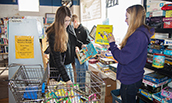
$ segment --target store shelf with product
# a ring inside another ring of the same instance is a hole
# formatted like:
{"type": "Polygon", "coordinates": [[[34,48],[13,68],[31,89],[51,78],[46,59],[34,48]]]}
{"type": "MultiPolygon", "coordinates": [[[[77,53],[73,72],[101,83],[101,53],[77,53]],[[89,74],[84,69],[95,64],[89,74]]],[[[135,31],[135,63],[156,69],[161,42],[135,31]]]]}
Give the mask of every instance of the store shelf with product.
{"type": "Polygon", "coordinates": [[[1,58],[0,62],[1,60],[0,67],[6,67],[8,64],[8,40],[5,35],[4,26],[4,24],[0,24],[0,54],[1,58]]]}
{"type": "MultiPolygon", "coordinates": [[[[161,8],[164,5],[168,2],[168,3],[172,1],[170,0],[164,0],[158,1],[155,3],[155,1],[151,0],[144,0],[144,7],[146,8],[147,14],[151,14],[152,15],[147,15],[146,24],[151,27],[155,28],[155,35],[151,40],[152,46],[151,43],[148,47],[147,61],[145,65],[145,67],[149,69],[150,70],[154,71],[154,74],[158,73],[159,75],[164,76],[168,77],[169,79],[165,81],[165,80],[161,82],[156,83],[152,82],[151,81],[144,78],[143,80],[143,84],[148,88],[142,89],[144,88],[141,88],[142,92],[143,92],[145,89],[147,94],[146,96],[142,93],[140,91],[137,95],[137,97],[141,99],[147,103],[155,102],[155,101],[159,103],[160,101],[152,95],[159,93],[161,94],[161,90],[170,82],[171,82],[172,75],[172,30],[171,23],[168,23],[168,28],[166,27],[165,26],[163,19],[166,18],[168,18],[166,12],[167,11],[162,11],[161,8]],[[147,89],[150,88],[157,90],[159,89],[160,90],[153,93],[150,93],[150,90],[147,89]],[[156,15],[155,17],[155,12],[157,13],[157,11],[159,11],[158,16],[156,15]],[[154,4],[161,4],[161,6],[160,5],[156,5],[156,7],[154,4]],[[166,37],[162,35],[167,35],[166,37]],[[166,51],[168,51],[168,55],[167,53],[166,51]],[[149,97],[148,95],[150,95],[150,99],[149,97]],[[162,59],[162,63],[161,61],[162,59]],[[158,35],[159,34],[161,35],[158,35]]],[[[166,100],[164,100],[168,103],[170,103],[166,100]]],[[[169,18],[171,18],[170,16],[169,18]]],[[[169,22],[171,22],[170,20],[169,22]]],[[[157,76],[159,77],[161,76],[157,76]]]]}

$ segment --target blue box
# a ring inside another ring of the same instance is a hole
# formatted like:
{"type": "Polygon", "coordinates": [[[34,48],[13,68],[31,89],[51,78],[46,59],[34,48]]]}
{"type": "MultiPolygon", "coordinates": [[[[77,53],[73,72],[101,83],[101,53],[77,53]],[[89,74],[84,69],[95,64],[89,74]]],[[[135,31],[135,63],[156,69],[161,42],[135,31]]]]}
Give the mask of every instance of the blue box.
{"type": "Polygon", "coordinates": [[[120,89],[115,89],[117,90],[112,90],[111,93],[113,101],[113,103],[122,103],[122,99],[121,101],[117,96],[120,96],[120,89]]]}
{"type": "Polygon", "coordinates": [[[158,83],[166,81],[166,80],[170,78],[166,76],[158,73],[156,72],[151,72],[153,73],[149,73],[143,76],[144,79],[151,81],[155,83],[158,83]]]}

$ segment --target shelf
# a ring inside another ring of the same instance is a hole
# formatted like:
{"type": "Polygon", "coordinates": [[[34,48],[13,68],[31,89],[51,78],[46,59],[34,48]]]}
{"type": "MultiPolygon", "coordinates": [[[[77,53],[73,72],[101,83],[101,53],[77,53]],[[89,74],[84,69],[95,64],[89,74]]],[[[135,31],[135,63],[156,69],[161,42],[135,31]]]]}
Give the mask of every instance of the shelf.
{"type": "Polygon", "coordinates": [[[165,28],[161,29],[155,29],[155,32],[158,33],[172,33],[172,28],[165,28]]]}
{"type": "Polygon", "coordinates": [[[171,73],[172,75],[172,65],[168,65],[166,64],[165,63],[164,68],[158,69],[154,67],[152,67],[152,64],[148,63],[146,63],[145,66],[146,68],[156,71],[161,74],[171,77],[172,77],[171,73]]]}
{"type": "Polygon", "coordinates": [[[0,25],[4,25],[5,24],[0,24],[0,25]]]}
{"type": "Polygon", "coordinates": [[[139,93],[137,93],[137,98],[138,96],[137,103],[139,103],[139,99],[140,99],[147,103],[155,103],[149,99],[141,94],[139,93]]]}
{"type": "Polygon", "coordinates": [[[8,46],[8,44],[0,44],[0,46],[8,46]]]}
{"type": "Polygon", "coordinates": [[[7,53],[0,53],[0,55],[9,54],[7,53]]]}
{"type": "Polygon", "coordinates": [[[0,33],[0,35],[4,34],[5,33],[0,33]]]}

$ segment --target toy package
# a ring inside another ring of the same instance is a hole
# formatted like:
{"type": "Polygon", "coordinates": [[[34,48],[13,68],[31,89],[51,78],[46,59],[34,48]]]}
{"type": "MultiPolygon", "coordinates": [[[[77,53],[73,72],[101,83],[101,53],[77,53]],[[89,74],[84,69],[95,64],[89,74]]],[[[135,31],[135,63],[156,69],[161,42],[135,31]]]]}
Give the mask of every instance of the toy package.
{"type": "Polygon", "coordinates": [[[167,76],[160,74],[156,72],[151,72],[153,73],[149,73],[143,76],[144,79],[147,80],[151,81],[155,83],[159,83],[167,80],[168,79],[169,79],[167,76]]]}
{"type": "Polygon", "coordinates": [[[105,45],[109,45],[109,43],[107,39],[107,36],[112,34],[113,26],[111,25],[97,25],[96,31],[95,42],[96,43],[105,45]]]}
{"type": "Polygon", "coordinates": [[[89,59],[97,54],[97,52],[93,44],[91,43],[90,43],[85,47],[87,48],[83,48],[78,52],[76,54],[80,63],[81,64],[88,60],[89,59]]]}

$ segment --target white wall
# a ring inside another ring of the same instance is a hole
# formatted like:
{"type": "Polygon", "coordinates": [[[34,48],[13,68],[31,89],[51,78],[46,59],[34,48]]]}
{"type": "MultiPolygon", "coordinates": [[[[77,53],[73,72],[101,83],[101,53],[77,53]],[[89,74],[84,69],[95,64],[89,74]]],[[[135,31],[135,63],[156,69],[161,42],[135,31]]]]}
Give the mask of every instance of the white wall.
{"type": "Polygon", "coordinates": [[[55,13],[58,8],[59,7],[47,6],[40,6],[39,8],[39,12],[28,12],[18,11],[18,5],[0,4],[0,18],[7,17],[14,17],[29,16],[41,16],[45,17],[45,13],[55,13]]]}
{"type": "Polygon", "coordinates": [[[124,0],[117,0],[119,1],[119,5],[113,6],[115,7],[108,8],[107,13],[108,16],[107,16],[109,19],[109,24],[112,25],[113,25],[113,34],[118,44],[121,42],[127,31],[128,26],[127,25],[125,21],[126,15],[125,17],[126,13],[126,9],[130,6],[136,4],[142,4],[141,0],[128,0],[130,1],[124,0]]]}
{"type": "Polygon", "coordinates": [[[119,3],[120,4],[113,7],[109,7],[111,8],[106,9],[106,0],[101,0],[101,18],[99,19],[93,20],[82,22],[82,24],[88,28],[90,31],[93,26],[93,25],[102,24],[103,22],[106,18],[106,15],[108,19],[109,17],[109,24],[112,25],[113,25],[113,33],[116,40],[118,44],[122,41],[123,38],[126,33],[127,29],[127,24],[125,22],[125,18],[126,8],[134,4],[143,4],[142,1],[143,0],[118,0],[119,3]]]}

